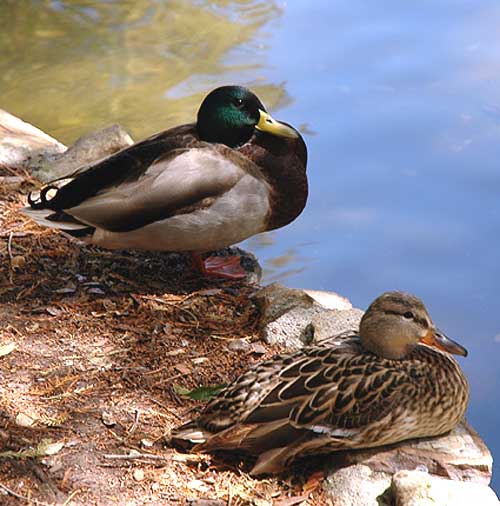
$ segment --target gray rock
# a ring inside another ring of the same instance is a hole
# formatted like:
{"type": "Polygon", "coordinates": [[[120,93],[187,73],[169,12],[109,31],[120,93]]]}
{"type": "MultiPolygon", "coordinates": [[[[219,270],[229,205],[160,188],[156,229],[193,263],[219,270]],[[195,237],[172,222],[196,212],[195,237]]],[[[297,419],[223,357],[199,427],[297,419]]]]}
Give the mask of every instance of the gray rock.
{"type": "MultiPolygon", "coordinates": [[[[360,309],[335,310],[327,309],[316,301],[310,294],[303,290],[288,288],[276,282],[260,290],[254,295],[254,299],[261,311],[262,338],[269,344],[280,344],[288,348],[297,349],[303,346],[353,328],[356,328],[363,313],[360,309]]],[[[339,306],[350,307],[344,298],[339,306]]],[[[317,296],[322,292],[314,291],[317,296]]],[[[328,296],[332,293],[325,292],[328,296]]]]}
{"type": "Polygon", "coordinates": [[[3,110],[0,109],[0,164],[11,168],[26,167],[31,167],[34,163],[38,163],[43,159],[59,154],[65,151],[66,147],[55,139],[51,137],[31,124],[27,123],[3,110]]]}
{"type": "Polygon", "coordinates": [[[78,168],[83,167],[106,157],[134,143],[130,135],[119,125],[116,124],[95,132],[82,136],[62,154],[42,160],[38,165],[34,167],[34,175],[39,179],[44,182],[48,181],[71,174],[78,168]]]}
{"type": "Polygon", "coordinates": [[[335,506],[389,506],[391,502],[384,502],[384,496],[389,488],[391,483],[391,477],[388,473],[374,472],[367,465],[358,464],[340,469],[327,477],[323,484],[326,490],[331,492],[332,501],[335,506]]]}
{"type": "Polygon", "coordinates": [[[398,471],[392,478],[392,491],[396,506],[469,506],[473,505],[490,506],[498,506],[499,502],[497,496],[491,488],[485,485],[478,483],[454,481],[435,477],[423,471],[405,471],[398,471]]]}
{"type": "Polygon", "coordinates": [[[309,309],[315,305],[314,299],[302,290],[290,288],[284,286],[278,283],[273,283],[258,291],[254,296],[254,300],[258,305],[261,311],[261,324],[264,326],[276,320],[283,315],[295,308],[309,309]]]}
{"type": "Polygon", "coordinates": [[[337,456],[332,456],[332,461],[339,465],[346,465],[363,464],[368,466],[374,471],[385,472],[392,475],[401,470],[425,469],[431,474],[455,480],[470,481],[486,484],[490,482],[492,470],[492,456],[485,444],[474,430],[464,421],[449,433],[439,437],[412,440],[395,445],[342,453],[341,459],[337,456]]]}
{"type": "Polygon", "coordinates": [[[228,342],[227,349],[231,351],[242,352],[249,352],[251,349],[251,345],[247,340],[243,339],[235,339],[228,342]]]}
{"type": "Polygon", "coordinates": [[[352,329],[358,329],[360,321],[364,312],[356,307],[348,310],[323,310],[317,311],[312,315],[311,323],[314,329],[314,341],[320,341],[352,329]]]}
{"type": "MultiPolygon", "coordinates": [[[[358,502],[359,506],[384,504],[383,500],[388,500],[385,495],[382,499],[373,492],[387,487],[391,477],[403,471],[421,472],[431,479],[441,479],[449,488],[459,487],[459,483],[472,483],[487,490],[491,478],[492,466],[492,458],[489,451],[475,431],[465,421],[451,432],[441,437],[415,440],[389,446],[349,452],[342,452],[331,456],[331,469],[324,484],[325,492],[337,501],[339,497],[346,501],[352,496],[354,485],[348,485],[343,489],[344,481],[336,479],[336,475],[344,476],[348,469],[351,482],[356,485],[359,494],[367,475],[366,467],[371,471],[370,479],[364,492],[367,502],[358,502]]],[[[454,505],[454,502],[438,502],[432,503],[407,503],[414,504],[454,505]]],[[[352,504],[347,501],[338,504],[352,504]]],[[[406,505],[405,501],[396,504],[406,505]]]]}

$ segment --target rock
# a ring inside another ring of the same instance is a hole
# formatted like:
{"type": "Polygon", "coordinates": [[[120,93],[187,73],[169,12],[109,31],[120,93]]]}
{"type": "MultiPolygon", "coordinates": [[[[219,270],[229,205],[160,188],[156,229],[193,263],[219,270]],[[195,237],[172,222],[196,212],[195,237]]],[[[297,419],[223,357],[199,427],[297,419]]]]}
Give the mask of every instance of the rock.
{"type": "Polygon", "coordinates": [[[483,484],[448,480],[432,476],[424,471],[399,471],[392,477],[392,493],[394,497],[396,506],[434,506],[438,505],[463,506],[479,505],[484,506],[498,506],[499,502],[497,496],[491,488],[483,484]]]}
{"type": "MultiPolygon", "coordinates": [[[[110,155],[132,144],[133,140],[127,132],[119,125],[114,125],[81,137],[69,148],[30,124],[0,109],[0,164],[10,167],[25,167],[32,171],[35,176],[44,182],[70,174],[77,169],[110,155]]],[[[12,179],[11,183],[16,183],[12,179]]]]}
{"type": "Polygon", "coordinates": [[[145,476],[144,470],[139,468],[133,471],[133,477],[135,481],[139,482],[144,480],[145,476]]]}
{"type": "Polygon", "coordinates": [[[335,292],[305,289],[302,291],[311,297],[318,303],[324,307],[328,309],[347,310],[352,308],[352,303],[346,298],[341,296],[335,292]]]}
{"type": "Polygon", "coordinates": [[[52,180],[72,173],[77,169],[97,161],[133,144],[134,142],[129,134],[119,125],[116,124],[95,132],[85,135],[81,137],[61,155],[42,161],[35,169],[34,174],[37,178],[44,182],[52,180]]]}
{"type": "MultiPolygon", "coordinates": [[[[375,493],[387,486],[392,476],[402,472],[423,472],[430,479],[439,479],[452,488],[461,483],[468,482],[488,490],[492,469],[492,458],[489,451],[475,431],[465,421],[448,434],[441,437],[415,440],[385,447],[333,454],[330,458],[332,463],[328,477],[324,484],[325,492],[337,501],[340,496],[344,502],[337,503],[343,505],[356,504],[363,506],[385,504],[375,493]],[[347,502],[354,497],[359,497],[363,493],[367,502],[347,502]],[[362,484],[367,478],[367,468],[370,472],[366,487],[362,484]],[[349,476],[348,482],[344,481],[344,476],[349,476]]],[[[437,502],[429,504],[455,506],[454,502],[437,502]]],[[[406,505],[405,501],[396,504],[406,505]]],[[[428,504],[424,502],[410,504],[428,504]]]]}
{"type": "Polygon", "coordinates": [[[389,474],[385,473],[374,472],[367,465],[359,464],[343,468],[332,474],[327,477],[323,484],[326,491],[330,493],[335,506],[380,506],[385,505],[389,506],[390,502],[383,502],[383,497],[389,487],[391,482],[391,478],[389,474]]]}
{"type": "Polygon", "coordinates": [[[359,323],[363,314],[362,310],[355,308],[345,310],[322,310],[316,311],[311,320],[311,324],[314,329],[314,341],[318,342],[351,329],[356,329],[359,327],[359,323]]]}
{"type": "MultiPolygon", "coordinates": [[[[318,303],[310,294],[303,290],[288,288],[278,283],[273,283],[257,292],[253,297],[261,312],[261,323],[263,340],[270,344],[280,344],[288,348],[297,349],[306,344],[326,338],[352,328],[356,328],[363,313],[360,309],[331,310],[318,303]]],[[[328,296],[332,302],[331,292],[324,292],[328,296]]],[[[341,306],[348,307],[348,303],[344,300],[341,306]]],[[[315,295],[319,297],[320,292],[315,291],[315,295]]]]}
{"type": "Polygon", "coordinates": [[[314,299],[302,290],[290,288],[284,286],[278,283],[273,283],[258,291],[254,296],[254,300],[258,305],[261,311],[261,324],[264,326],[274,321],[294,308],[299,308],[308,309],[314,305],[314,299]]]}
{"type": "Polygon", "coordinates": [[[0,164],[5,166],[14,168],[23,166],[32,166],[33,162],[39,164],[41,160],[61,153],[65,151],[66,147],[56,140],[32,125],[0,109],[0,164]]]}
{"type": "Polygon", "coordinates": [[[418,468],[425,468],[429,473],[454,480],[473,481],[488,485],[491,478],[493,460],[490,452],[479,436],[467,423],[463,422],[449,433],[439,437],[413,440],[389,446],[343,453],[336,456],[332,456],[332,460],[338,465],[364,464],[374,471],[386,472],[392,475],[401,470],[412,470],[418,468]]]}
{"type": "Polygon", "coordinates": [[[247,340],[243,339],[235,339],[228,342],[227,349],[231,351],[242,352],[246,352],[250,351],[251,347],[251,345],[247,340]]]}

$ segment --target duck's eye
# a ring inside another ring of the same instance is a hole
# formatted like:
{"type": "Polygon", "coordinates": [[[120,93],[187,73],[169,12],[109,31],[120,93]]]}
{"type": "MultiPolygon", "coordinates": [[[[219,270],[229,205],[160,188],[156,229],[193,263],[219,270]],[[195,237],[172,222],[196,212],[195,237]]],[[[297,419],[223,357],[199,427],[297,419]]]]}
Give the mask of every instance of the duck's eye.
{"type": "Polygon", "coordinates": [[[410,311],[408,311],[403,314],[404,319],[405,318],[408,319],[412,319],[414,318],[414,314],[410,311]]]}
{"type": "Polygon", "coordinates": [[[234,104],[236,107],[240,109],[243,108],[244,104],[244,102],[241,98],[237,98],[236,100],[235,98],[234,104]]]}

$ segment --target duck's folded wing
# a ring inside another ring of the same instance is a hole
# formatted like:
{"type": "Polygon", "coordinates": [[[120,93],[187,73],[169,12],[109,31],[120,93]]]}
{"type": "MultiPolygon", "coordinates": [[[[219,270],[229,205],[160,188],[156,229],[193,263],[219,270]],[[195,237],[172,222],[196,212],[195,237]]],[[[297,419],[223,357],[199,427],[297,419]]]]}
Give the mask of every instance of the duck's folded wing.
{"type": "Polygon", "coordinates": [[[129,231],[189,210],[193,208],[207,206],[215,199],[235,186],[240,179],[248,174],[247,166],[254,164],[241,156],[229,155],[224,149],[215,149],[211,147],[172,150],[165,156],[154,161],[139,177],[129,181],[122,181],[117,185],[107,187],[73,207],[65,208],[65,212],[83,223],[115,232],[129,231]]]}
{"type": "Polygon", "coordinates": [[[30,193],[28,200],[32,209],[43,210],[62,211],[67,208],[75,207],[85,200],[110,187],[117,186],[123,182],[136,180],[141,177],[153,162],[160,157],[168,154],[177,149],[191,146],[199,142],[194,135],[195,129],[194,125],[188,124],[173,128],[156,134],[133,145],[104,158],[83,166],[71,173],[48,183],[38,191],[30,193]]]}
{"type": "Polygon", "coordinates": [[[259,430],[254,432],[249,437],[263,437],[268,425],[270,433],[282,442],[290,435],[297,436],[296,432],[309,433],[311,438],[323,436],[333,442],[338,441],[339,445],[356,446],[357,437],[368,427],[389,416],[396,405],[404,389],[412,389],[416,386],[406,378],[404,372],[392,367],[387,367],[365,356],[344,356],[326,348],[322,350],[317,348],[315,352],[283,369],[280,374],[280,380],[245,419],[246,424],[260,424],[259,430]],[[287,421],[280,429],[276,424],[277,420],[287,421]]]}

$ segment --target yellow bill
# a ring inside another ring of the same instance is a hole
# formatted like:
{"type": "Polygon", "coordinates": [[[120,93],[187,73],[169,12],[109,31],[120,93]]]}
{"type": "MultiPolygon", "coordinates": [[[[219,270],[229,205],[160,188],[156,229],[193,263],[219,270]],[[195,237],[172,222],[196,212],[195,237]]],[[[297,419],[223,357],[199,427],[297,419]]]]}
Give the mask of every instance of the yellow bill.
{"type": "Polygon", "coordinates": [[[298,138],[298,133],[294,129],[284,124],[277,121],[268,113],[264,111],[259,109],[260,114],[260,118],[256,128],[261,131],[269,133],[273,135],[288,138],[298,138]]]}

